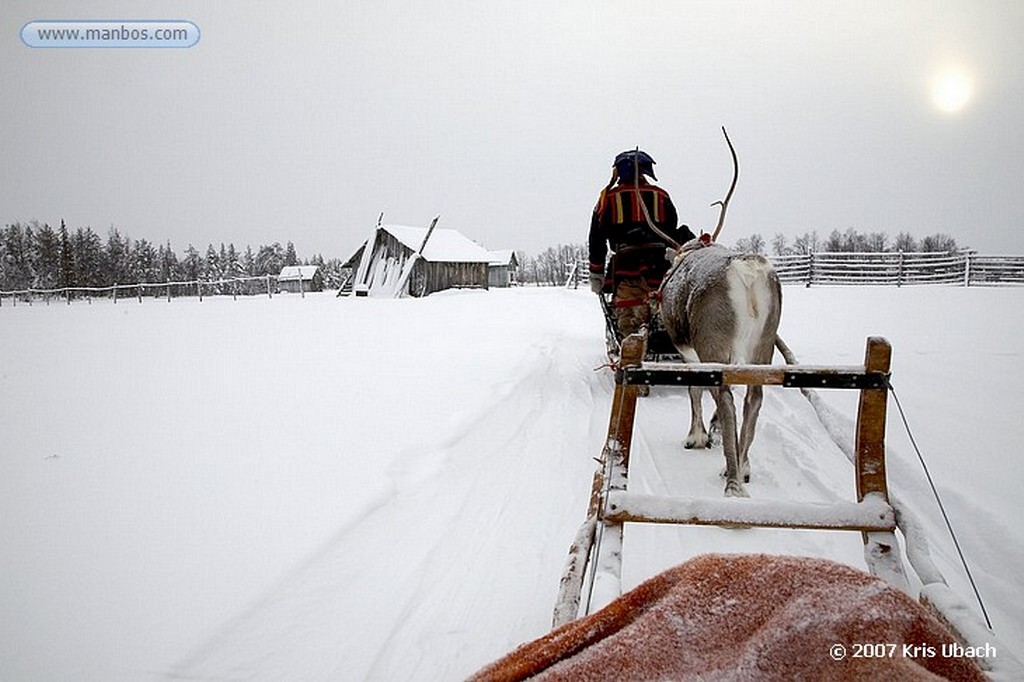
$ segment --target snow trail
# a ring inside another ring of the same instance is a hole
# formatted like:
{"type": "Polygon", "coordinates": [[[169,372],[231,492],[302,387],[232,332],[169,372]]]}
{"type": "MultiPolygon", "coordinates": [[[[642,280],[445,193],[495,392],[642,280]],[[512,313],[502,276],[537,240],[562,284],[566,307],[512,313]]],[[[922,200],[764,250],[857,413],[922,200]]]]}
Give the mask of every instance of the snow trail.
{"type": "MultiPolygon", "coordinates": [[[[459,678],[548,629],[567,549],[585,515],[592,475],[605,437],[613,381],[604,363],[603,320],[593,296],[586,291],[526,290],[448,293],[417,300],[336,299],[331,295],[241,299],[5,308],[0,311],[0,562],[0,614],[0,677],[5,679],[133,681],[155,679],[341,679],[424,680],[459,678]]],[[[893,379],[979,583],[1000,638],[1024,652],[1024,627],[1018,611],[1024,543],[1017,489],[1024,465],[1013,444],[1024,441],[1015,378],[1024,375],[1024,290],[786,288],[781,333],[807,364],[860,364],[867,335],[885,335],[893,344],[893,379]]],[[[817,398],[831,410],[824,425],[798,391],[770,389],[751,452],[751,495],[760,500],[853,500],[853,469],[832,438],[851,439],[857,396],[849,391],[820,391],[817,398]]],[[[626,588],[699,552],[758,551],[826,557],[864,568],[857,533],[636,526],[625,529],[624,580],[626,588]]],[[[721,497],[721,450],[684,451],[688,407],[684,391],[657,387],[639,403],[631,482],[634,491],[721,497]]],[[[925,528],[935,564],[965,601],[971,593],[892,404],[887,438],[891,489],[925,528]]]]}

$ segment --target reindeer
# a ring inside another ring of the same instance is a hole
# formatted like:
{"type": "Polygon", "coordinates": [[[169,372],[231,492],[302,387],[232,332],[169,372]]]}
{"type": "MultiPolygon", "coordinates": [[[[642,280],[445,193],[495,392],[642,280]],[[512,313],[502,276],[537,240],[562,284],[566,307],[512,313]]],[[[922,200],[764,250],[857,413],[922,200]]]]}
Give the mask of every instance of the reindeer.
{"type": "MultiPolygon", "coordinates": [[[[762,256],[735,252],[723,247],[695,240],[683,246],[677,258],[677,262],[663,286],[661,310],[662,321],[672,341],[686,362],[707,362],[729,364],[769,364],[772,358],[781,311],[781,286],[772,265],[762,256]]],[[[716,415],[721,432],[726,463],[726,496],[748,496],[743,483],[750,481],[749,453],[763,396],[762,385],[747,386],[744,402],[742,428],[739,432],[731,388],[724,385],[711,390],[717,406],[716,415]]],[[[690,387],[691,425],[684,446],[688,448],[710,447],[710,439],[703,421],[702,388],[690,387]]]]}
{"type": "MultiPolygon", "coordinates": [[[[738,178],[738,163],[735,151],[723,126],[722,130],[731,153],[734,167],[733,183],[721,205],[718,223],[712,236],[705,235],[679,247],[673,254],[674,263],[661,288],[661,318],[670,338],[686,362],[707,362],[727,364],[770,364],[776,343],[782,300],[780,283],[772,265],[763,256],[738,253],[714,244],[724,224],[725,215],[738,178]]],[[[726,467],[726,496],[748,497],[743,483],[750,481],[749,454],[763,397],[763,388],[759,385],[748,386],[745,394],[742,427],[738,433],[735,407],[730,386],[724,385],[712,390],[717,409],[715,417],[721,430],[726,467]]],[[[684,444],[686,448],[710,447],[710,438],[703,421],[702,388],[690,387],[691,427],[684,444]]]]}

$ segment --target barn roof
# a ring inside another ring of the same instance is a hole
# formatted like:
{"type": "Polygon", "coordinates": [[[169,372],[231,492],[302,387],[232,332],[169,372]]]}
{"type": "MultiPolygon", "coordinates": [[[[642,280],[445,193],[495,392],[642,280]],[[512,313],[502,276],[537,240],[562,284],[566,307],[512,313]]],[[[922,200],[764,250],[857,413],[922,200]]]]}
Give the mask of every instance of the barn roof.
{"type": "Polygon", "coordinates": [[[284,266],[278,276],[278,281],[297,281],[301,280],[305,281],[313,279],[319,267],[312,265],[307,266],[284,266]]]}
{"type": "MultiPolygon", "coordinates": [[[[435,228],[422,255],[426,261],[437,262],[490,263],[492,259],[492,254],[454,229],[435,228]]],[[[382,225],[381,229],[385,230],[414,252],[419,249],[427,233],[427,228],[395,225],[382,225]]]]}
{"type": "Polygon", "coordinates": [[[514,251],[510,249],[503,250],[492,251],[490,264],[493,266],[508,266],[512,264],[515,257],[514,251]]]}

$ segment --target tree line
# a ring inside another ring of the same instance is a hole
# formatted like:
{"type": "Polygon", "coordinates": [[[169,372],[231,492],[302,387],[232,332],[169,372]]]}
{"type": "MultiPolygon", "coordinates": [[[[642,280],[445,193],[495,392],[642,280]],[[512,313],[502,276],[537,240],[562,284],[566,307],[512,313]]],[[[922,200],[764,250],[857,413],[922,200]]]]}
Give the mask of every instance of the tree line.
{"type": "MultiPolygon", "coordinates": [[[[278,274],[287,265],[315,265],[320,268],[326,288],[338,288],[345,278],[340,258],[325,260],[321,254],[301,260],[292,241],[239,249],[233,244],[208,245],[202,253],[190,243],[180,256],[169,243],[155,244],[145,239],[131,239],[112,226],[104,239],[90,227],[67,228],[63,221],[59,228],[32,221],[7,225],[0,233],[0,290],[51,289],[82,287],[107,287],[117,284],[158,283],[181,281],[213,281],[278,274]]],[[[849,227],[843,233],[836,229],[822,239],[815,230],[791,239],[780,233],[767,242],[758,232],[737,241],[734,248],[743,251],[780,256],[827,252],[955,252],[961,250],[954,238],[944,234],[933,234],[919,240],[903,231],[894,238],[883,232],[863,233],[849,227]]],[[[587,261],[587,245],[580,243],[553,246],[533,256],[518,251],[519,283],[560,286],[587,261]]]]}
{"type": "MultiPolygon", "coordinates": [[[[963,250],[952,236],[939,233],[918,239],[906,232],[901,232],[894,238],[883,232],[863,233],[851,227],[844,231],[834,230],[826,237],[822,237],[815,231],[806,232],[792,239],[781,233],[774,235],[769,244],[761,234],[756,233],[736,241],[733,248],[740,251],[768,255],[769,247],[773,256],[801,255],[826,252],[833,253],[924,252],[940,252],[953,253],[963,250]]],[[[588,260],[588,247],[584,244],[559,244],[533,256],[517,252],[517,258],[520,265],[519,279],[520,283],[555,286],[565,284],[569,277],[588,260]]]]}
{"type": "MultiPolygon", "coordinates": [[[[894,239],[884,232],[863,233],[851,227],[842,232],[834,230],[825,238],[821,238],[815,230],[798,236],[791,243],[786,235],[778,233],[771,240],[771,256],[803,255],[826,252],[831,253],[936,252],[953,253],[963,250],[952,236],[940,233],[927,236],[919,240],[906,232],[900,232],[894,239]]],[[[737,250],[767,255],[767,245],[764,238],[757,232],[748,237],[738,240],[735,246],[737,250]]]]}
{"type": "Polygon", "coordinates": [[[214,281],[279,274],[282,268],[289,265],[316,265],[320,267],[327,287],[336,286],[341,277],[341,262],[338,258],[325,261],[321,254],[302,261],[290,240],[284,247],[278,242],[253,249],[249,244],[242,251],[232,244],[208,245],[204,253],[190,244],[179,257],[169,242],[155,245],[146,239],[131,239],[112,226],[104,239],[90,227],[67,228],[63,220],[58,228],[32,221],[26,224],[18,222],[6,226],[0,233],[0,290],[49,289],[84,287],[107,287],[117,284],[160,283],[180,281],[214,281]]]}

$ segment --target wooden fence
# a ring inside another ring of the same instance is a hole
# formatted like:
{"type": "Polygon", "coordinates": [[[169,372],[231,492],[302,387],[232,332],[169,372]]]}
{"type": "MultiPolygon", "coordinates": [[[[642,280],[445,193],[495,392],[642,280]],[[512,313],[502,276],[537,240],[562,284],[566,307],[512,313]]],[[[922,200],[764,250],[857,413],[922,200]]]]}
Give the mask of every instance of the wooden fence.
{"type": "MultiPolygon", "coordinates": [[[[906,252],[839,253],[825,252],[809,254],[769,257],[775,267],[782,282],[810,285],[890,285],[895,286],[937,284],[965,286],[1005,286],[1024,285],[1024,255],[987,255],[971,253],[928,253],[906,252]]],[[[589,272],[587,262],[567,265],[566,288],[576,288],[586,285],[589,272]]]]}
{"type": "Polygon", "coordinates": [[[803,283],[807,285],[853,285],[862,284],[902,286],[906,285],[943,284],[966,286],[991,286],[1024,285],[1024,256],[975,254],[971,253],[920,253],[886,252],[882,253],[820,253],[771,257],[782,282],[789,283],[803,283]]]}
{"type": "MultiPolygon", "coordinates": [[[[175,297],[197,297],[201,302],[204,296],[229,295],[235,298],[239,296],[265,295],[272,298],[277,289],[277,277],[273,275],[232,278],[214,280],[195,280],[154,283],[117,284],[101,287],[69,287],[46,289],[30,288],[10,291],[0,290],[0,306],[4,305],[5,300],[14,306],[21,302],[31,305],[35,301],[41,300],[47,304],[54,300],[64,300],[69,304],[76,299],[85,299],[90,301],[94,298],[112,299],[115,304],[120,299],[136,298],[141,304],[143,298],[159,298],[169,300],[175,297]]],[[[299,293],[306,294],[304,288],[299,293]]]]}

